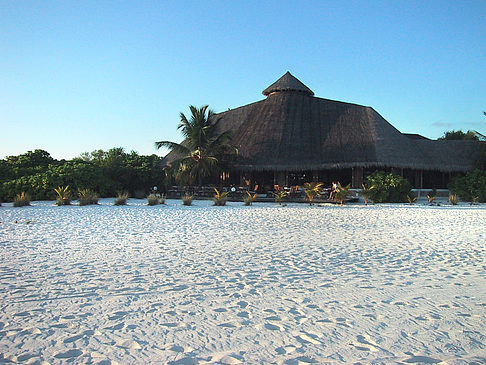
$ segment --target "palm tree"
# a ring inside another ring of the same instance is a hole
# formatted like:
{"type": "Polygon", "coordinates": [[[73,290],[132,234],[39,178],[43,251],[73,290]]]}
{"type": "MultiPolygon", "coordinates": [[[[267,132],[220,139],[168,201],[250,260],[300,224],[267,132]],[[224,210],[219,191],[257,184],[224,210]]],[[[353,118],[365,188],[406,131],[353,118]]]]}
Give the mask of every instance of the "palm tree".
{"type": "Polygon", "coordinates": [[[364,198],[365,204],[366,206],[368,202],[368,201],[371,197],[373,193],[372,190],[374,189],[374,185],[370,186],[366,185],[367,184],[362,184],[362,189],[359,194],[364,198]]]}
{"type": "Polygon", "coordinates": [[[338,184],[338,189],[335,198],[336,201],[339,201],[341,206],[343,205],[344,201],[348,195],[349,193],[350,185],[342,186],[339,181],[338,184]]]}
{"type": "Polygon", "coordinates": [[[165,147],[169,149],[175,156],[175,160],[170,163],[170,167],[177,181],[183,184],[193,184],[196,180],[200,186],[204,177],[210,176],[219,172],[226,156],[238,151],[236,148],[230,144],[231,138],[229,130],[220,134],[218,130],[219,119],[216,119],[214,112],[206,106],[199,108],[190,105],[191,117],[187,119],[184,113],[180,113],[180,122],[178,126],[184,138],[183,143],[177,143],[169,141],[160,141],[155,143],[156,148],[165,147]]]}
{"type": "Polygon", "coordinates": [[[313,203],[314,198],[318,195],[319,195],[323,183],[310,182],[312,183],[306,182],[302,187],[306,195],[310,205],[314,204],[313,203]]]}

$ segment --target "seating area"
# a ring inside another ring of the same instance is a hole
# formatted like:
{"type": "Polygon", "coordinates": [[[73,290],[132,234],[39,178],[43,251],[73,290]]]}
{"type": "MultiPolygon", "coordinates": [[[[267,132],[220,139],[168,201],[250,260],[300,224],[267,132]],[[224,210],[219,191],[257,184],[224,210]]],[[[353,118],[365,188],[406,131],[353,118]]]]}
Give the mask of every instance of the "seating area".
{"type": "MultiPolygon", "coordinates": [[[[170,186],[165,196],[169,199],[179,199],[186,195],[190,195],[199,200],[204,200],[213,198],[216,189],[221,192],[228,192],[228,201],[242,201],[243,197],[248,193],[253,194],[258,194],[256,202],[273,202],[275,199],[275,192],[282,190],[287,192],[287,196],[284,201],[291,202],[306,202],[306,195],[300,186],[288,186],[281,187],[277,185],[264,188],[257,185],[252,188],[245,186],[218,186],[210,185],[201,187],[187,186],[170,186]]],[[[322,203],[327,202],[335,202],[328,199],[332,188],[323,188],[321,194],[313,201],[322,203]]],[[[350,195],[346,201],[351,202],[358,200],[358,194],[354,191],[350,191],[350,195]]]]}

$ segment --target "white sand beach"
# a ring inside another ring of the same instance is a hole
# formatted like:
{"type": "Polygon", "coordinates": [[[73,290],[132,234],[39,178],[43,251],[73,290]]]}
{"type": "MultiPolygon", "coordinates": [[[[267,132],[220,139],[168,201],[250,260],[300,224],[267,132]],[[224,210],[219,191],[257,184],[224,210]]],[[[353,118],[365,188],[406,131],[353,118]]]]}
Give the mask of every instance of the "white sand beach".
{"type": "Polygon", "coordinates": [[[33,207],[15,208],[5,203],[0,210],[0,363],[49,364],[65,363],[120,364],[204,364],[417,363],[486,364],[486,205],[475,206],[373,205],[324,206],[257,204],[247,208],[241,203],[231,203],[225,207],[213,207],[209,201],[195,201],[192,207],[183,207],[179,201],[169,200],[166,205],[148,207],[143,200],[129,200],[129,206],[112,206],[113,199],[102,199],[99,206],[54,206],[52,202],[32,202],[33,207]]]}

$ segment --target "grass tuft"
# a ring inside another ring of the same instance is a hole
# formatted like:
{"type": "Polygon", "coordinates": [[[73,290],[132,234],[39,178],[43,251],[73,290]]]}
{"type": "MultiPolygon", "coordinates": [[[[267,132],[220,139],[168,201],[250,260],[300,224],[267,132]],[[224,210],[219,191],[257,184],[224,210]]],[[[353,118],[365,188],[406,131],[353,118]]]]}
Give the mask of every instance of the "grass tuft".
{"type": "Polygon", "coordinates": [[[457,205],[459,201],[459,196],[455,194],[451,194],[450,196],[449,194],[449,201],[451,204],[452,205],[457,205]]]}
{"type": "Polygon", "coordinates": [[[227,202],[228,198],[228,192],[219,192],[215,187],[214,189],[216,194],[214,195],[213,200],[215,206],[225,206],[227,202]]]}
{"type": "Polygon", "coordinates": [[[96,193],[89,189],[81,189],[78,191],[79,201],[79,205],[81,206],[90,205],[94,205],[98,204],[99,197],[96,193]]]}
{"type": "Polygon", "coordinates": [[[57,195],[55,204],[58,206],[67,205],[71,205],[71,199],[70,195],[69,186],[63,187],[60,186],[56,189],[54,189],[57,195]]]}
{"type": "Polygon", "coordinates": [[[18,193],[14,199],[13,206],[16,207],[30,206],[30,199],[29,194],[23,192],[19,194],[18,193]]]}
{"type": "Polygon", "coordinates": [[[252,194],[247,191],[246,193],[247,195],[243,197],[243,201],[245,206],[251,206],[254,201],[256,200],[257,196],[257,194],[256,193],[252,195],[252,194]]]}
{"type": "Polygon", "coordinates": [[[194,196],[192,195],[185,195],[183,196],[182,197],[182,201],[183,205],[187,206],[191,206],[193,201],[194,196]]]}
{"type": "Polygon", "coordinates": [[[115,199],[114,204],[116,206],[127,205],[127,201],[129,197],[129,196],[128,192],[118,192],[117,198],[115,199]]]}

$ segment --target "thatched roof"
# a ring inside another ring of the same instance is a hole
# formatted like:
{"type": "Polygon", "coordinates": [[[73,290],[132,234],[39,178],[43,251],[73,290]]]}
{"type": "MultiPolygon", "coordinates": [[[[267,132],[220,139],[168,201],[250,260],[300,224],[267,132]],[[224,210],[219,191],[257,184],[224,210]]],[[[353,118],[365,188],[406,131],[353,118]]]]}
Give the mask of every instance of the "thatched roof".
{"type": "Polygon", "coordinates": [[[235,168],[247,171],[294,171],[314,169],[328,169],[358,167],[389,167],[447,171],[466,171],[472,169],[475,156],[480,152],[480,143],[473,141],[433,141],[425,139],[413,139],[401,133],[372,108],[354,104],[314,97],[312,91],[288,72],[263,92],[268,97],[258,102],[217,114],[221,131],[231,130],[233,137],[233,143],[240,149],[235,168]]]}
{"type": "Polygon", "coordinates": [[[292,75],[287,71],[282,77],[263,91],[263,95],[267,96],[275,92],[300,92],[312,96],[314,95],[313,91],[311,90],[299,80],[292,75]]]}

